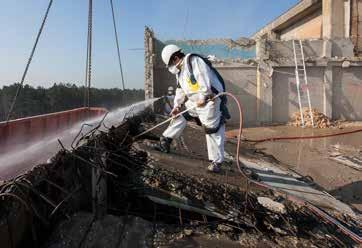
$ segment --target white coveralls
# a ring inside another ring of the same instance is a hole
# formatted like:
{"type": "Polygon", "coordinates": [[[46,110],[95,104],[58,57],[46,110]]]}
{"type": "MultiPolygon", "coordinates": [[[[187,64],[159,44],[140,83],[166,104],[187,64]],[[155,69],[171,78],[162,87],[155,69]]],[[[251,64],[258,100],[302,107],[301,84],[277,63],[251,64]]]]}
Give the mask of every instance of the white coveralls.
{"type": "MultiPolygon", "coordinates": [[[[180,107],[184,102],[186,96],[188,99],[185,104],[186,109],[196,105],[199,100],[204,100],[213,93],[211,89],[211,86],[215,88],[219,93],[223,91],[222,85],[215,74],[205,62],[200,58],[196,56],[191,57],[191,61],[194,76],[196,80],[196,83],[192,83],[190,79],[190,69],[187,62],[189,54],[187,54],[182,62],[180,72],[176,77],[178,84],[176,91],[174,102],[174,107],[180,107]]],[[[221,116],[220,105],[221,101],[218,97],[215,101],[209,101],[204,107],[197,107],[194,109],[189,111],[189,114],[194,117],[198,117],[203,125],[208,128],[215,128],[219,125],[221,116]]],[[[208,158],[213,162],[222,163],[224,159],[224,141],[225,125],[223,124],[216,133],[210,134],[206,134],[206,138],[208,153],[208,158]]],[[[182,133],[187,123],[186,119],[181,115],[172,121],[166,130],[164,132],[162,136],[173,139],[178,138],[182,133]]]]}

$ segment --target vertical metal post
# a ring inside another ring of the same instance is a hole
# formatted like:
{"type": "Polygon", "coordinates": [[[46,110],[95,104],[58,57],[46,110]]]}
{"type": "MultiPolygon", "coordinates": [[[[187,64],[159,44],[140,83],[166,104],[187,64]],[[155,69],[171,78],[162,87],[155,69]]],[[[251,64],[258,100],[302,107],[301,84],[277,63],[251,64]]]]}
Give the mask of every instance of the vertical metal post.
{"type": "Polygon", "coordinates": [[[93,12],[93,0],[89,0],[88,17],[88,25],[87,46],[87,51],[86,66],[85,85],[84,106],[89,108],[90,106],[90,96],[91,80],[91,76],[92,56],[92,32],[93,12]]]}
{"type": "Polygon", "coordinates": [[[305,126],[303,113],[301,100],[300,89],[300,81],[298,67],[297,55],[296,54],[295,40],[293,40],[293,48],[295,64],[295,68],[296,80],[297,90],[299,105],[300,112],[302,123],[302,127],[304,127],[305,126]]]}
{"type": "Polygon", "coordinates": [[[120,70],[122,83],[122,87],[123,91],[125,90],[125,86],[123,72],[121,58],[120,54],[120,50],[118,38],[117,25],[116,25],[114,9],[113,0],[110,0],[111,9],[112,13],[112,17],[114,29],[115,39],[117,50],[119,66],[120,70]]]}
{"type": "Polygon", "coordinates": [[[307,87],[307,94],[309,109],[309,114],[311,118],[312,126],[313,128],[314,126],[314,117],[313,115],[311,102],[309,88],[308,84],[308,80],[306,70],[304,54],[302,41],[300,39],[299,41],[302,57],[303,67],[304,77],[305,83],[307,87]]]}

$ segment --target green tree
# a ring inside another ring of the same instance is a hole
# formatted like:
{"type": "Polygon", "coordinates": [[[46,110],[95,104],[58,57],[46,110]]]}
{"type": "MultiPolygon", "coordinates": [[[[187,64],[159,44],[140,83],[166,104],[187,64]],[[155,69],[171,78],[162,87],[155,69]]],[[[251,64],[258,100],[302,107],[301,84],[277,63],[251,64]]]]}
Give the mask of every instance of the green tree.
{"type": "MultiPolygon", "coordinates": [[[[73,109],[83,107],[84,103],[84,97],[85,87],[83,86],[79,87],[74,84],[66,83],[55,83],[49,88],[39,87],[35,88],[29,85],[24,85],[19,94],[11,119],[19,118],[73,109]]],[[[144,91],[139,89],[127,89],[124,91],[118,88],[106,89],[91,88],[90,95],[90,107],[103,107],[109,110],[127,105],[144,99],[144,91]]],[[[0,90],[0,121],[5,120],[10,106],[19,84],[15,83],[8,86],[3,86],[0,90]]]]}

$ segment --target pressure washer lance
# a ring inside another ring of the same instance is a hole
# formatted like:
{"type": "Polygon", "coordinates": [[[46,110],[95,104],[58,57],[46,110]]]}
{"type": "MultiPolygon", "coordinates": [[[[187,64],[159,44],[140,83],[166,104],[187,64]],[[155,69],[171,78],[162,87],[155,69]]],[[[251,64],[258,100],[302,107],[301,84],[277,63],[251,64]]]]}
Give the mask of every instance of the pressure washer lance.
{"type": "MultiPolygon", "coordinates": [[[[183,114],[191,110],[196,108],[197,107],[196,105],[184,110],[162,122],[156,125],[149,129],[148,129],[141,133],[135,136],[134,137],[133,139],[135,140],[141,136],[152,131],[158,127],[159,127],[170,122],[178,117],[183,114]]],[[[213,99],[207,101],[211,101],[215,99],[214,97],[213,99]]]]}
{"type": "MultiPolygon", "coordinates": [[[[228,92],[222,92],[207,101],[214,101],[215,99],[224,95],[231,97],[236,103],[239,111],[239,132],[237,138],[236,162],[238,170],[241,174],[244,177],[248,180],[254,175],[256,174],[252,172],[252,171],[244,166],[240,166],[239,155],[240,157],[240,147],[242,131],[243,123],[243,119],[242,108],[240,103],[238,99],[232,94],[228,92]]],[[[198,106],[194,106],[184,110],[168,119],[137,135],[132,138],[135,140],[145,134],[150,132],[158,127],[159,127],[169,122],[170,122],[181,115],[197,107],[198,106]]]]}

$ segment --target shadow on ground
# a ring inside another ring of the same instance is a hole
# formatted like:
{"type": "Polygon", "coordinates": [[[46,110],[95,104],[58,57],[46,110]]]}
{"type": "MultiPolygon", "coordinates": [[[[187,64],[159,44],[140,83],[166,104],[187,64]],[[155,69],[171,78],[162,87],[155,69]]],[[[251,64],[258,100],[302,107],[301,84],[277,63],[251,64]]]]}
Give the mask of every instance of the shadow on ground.
{"type": "MultiPolygon", "coordinates": [[[[343,199],[343,201],[349,204],[362,204],[362,181],[357,181],[345,185],[329,192],[329,193],[338,198],[343,199]]],[[[358,212],[362,213],[361,211],[358,212]]]]}

